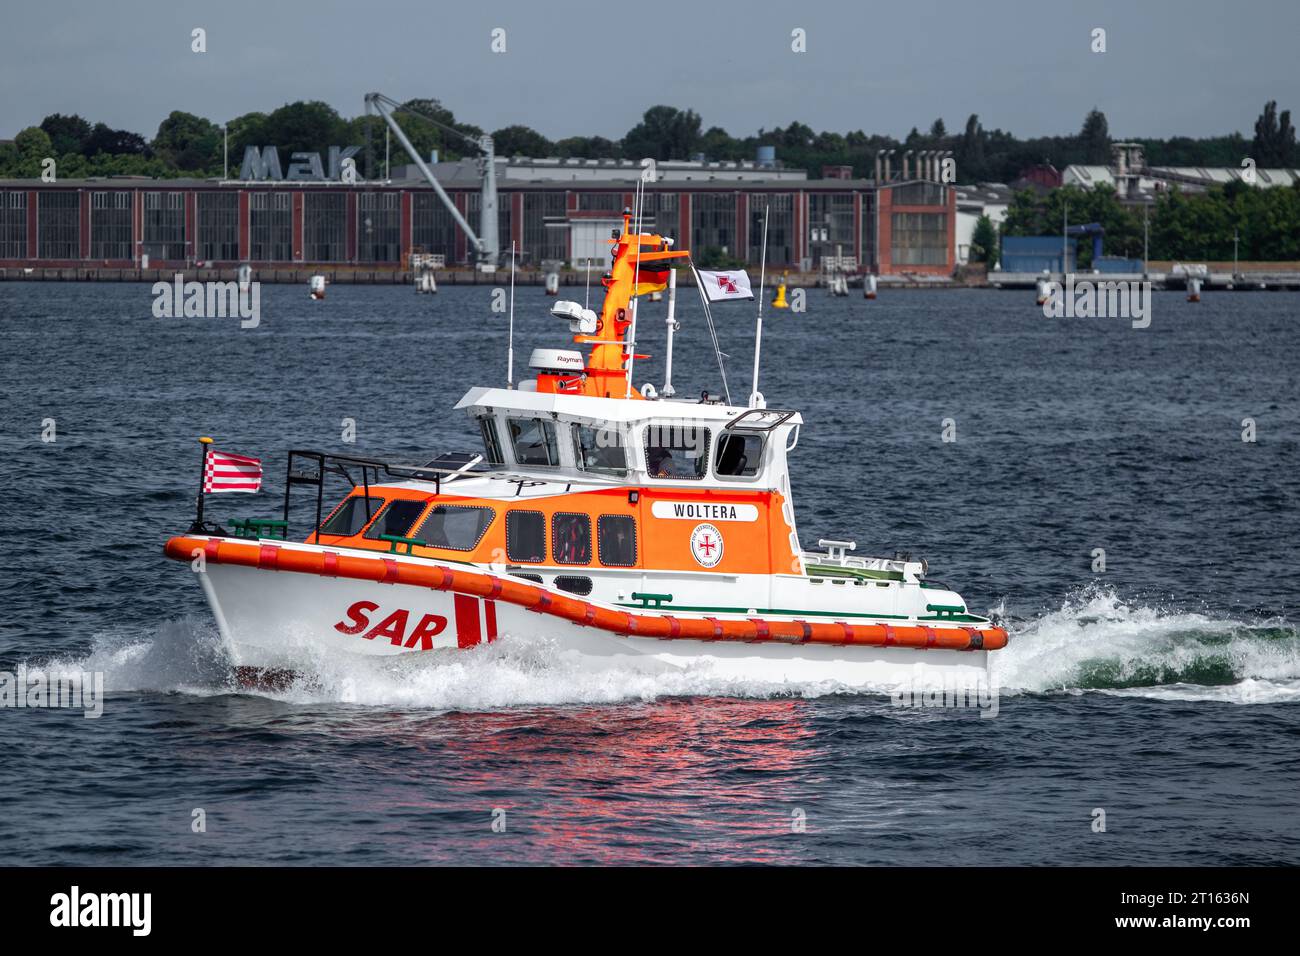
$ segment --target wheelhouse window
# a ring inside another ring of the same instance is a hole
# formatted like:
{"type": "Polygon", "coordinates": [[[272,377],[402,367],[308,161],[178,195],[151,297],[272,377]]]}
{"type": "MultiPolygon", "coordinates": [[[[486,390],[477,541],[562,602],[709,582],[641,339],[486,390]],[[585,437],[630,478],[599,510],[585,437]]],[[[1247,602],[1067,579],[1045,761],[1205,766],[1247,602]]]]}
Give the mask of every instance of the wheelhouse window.
{"type": "Polygon", "coordinates": [[[636,564],[636,544],[635,521],[633,517],[626,515],[601,515],[597,521],[599,557],[600,563],[607,566],[630,567],[636,564]]]}
{"type": "Polygon", "coordinates": [[[502,453],[496,420],[491,417],[486,416],[479,419],[480,428],[485,450],[485,460],[489,465],[499,466],[504,464],[504,458],[502,453]]]}
{"type": "Polygon", "coordinates": [[[416,520],[424,510],[426,502],[417,500],[394,500],[384,509],[366,532],[365,537],[369,539],[378,539],[383,535],[407,537],[416,520]]]}
{"type": "Polygon", "coordinates": [[[645,448],[647,471],[651,477],[660,478],[697,480],[704,478],[707,472],[709,446],[711,435],[709,429],[692,425],[675,423],[655,423],[648,426],[645,433],[645,448]]]}
{"type": "Polygon", "coordinates": [[[627,473],[627,456],[621,433],[616,426],[610,425],[599,427],[589,425],[575,424],[572,429],[575,459],[580,469],[595,473],[623,476],[627,473]]]}
{"type": "Polygon", "coordinates": [[[763,450],[763,437],[757,434],[728,431],[723,433],[718,442],[715,464],[715,474],[720,477],[752,477],[758,474],[763,450]]]}
{"type": "Polygon", "coordinates": [[[516,463],[520,465],[545,466],[558,466],[560,462],[554,422],[541,419],[531,419],[511,418],[507,421],[516,463]]]}
{"type": "Polygon", "coordinates": [[[545,517],[541,512],[517,510],[509,510],[506,514],[506,547],[508,560],[516,562],[542,563],[546,557],[546,526],[545,517]]]}
{"type": "Polygon", "coordinates": [[[591,560],[591,520],[589,515],[578,513],[556,513],[552,519],[552,551],[555,562],[559,564],[589,564],[591,560]]]}
{"type": "Polygon", "coordinates": [[[474,506],[438,505],[433,508],[412,537],[422,540],[429,547],[460,551],[471,551],[477,546],[493,520],[495,513],[491,508],[474,506]]]}
{"type": "Polygon", "coordinates": [[[335,512],[324,524],[321,529],[322,534],[349,536],[359,534],[383,506],[385,499],[377,497],[351,496],[345,500],[335,512]]]}

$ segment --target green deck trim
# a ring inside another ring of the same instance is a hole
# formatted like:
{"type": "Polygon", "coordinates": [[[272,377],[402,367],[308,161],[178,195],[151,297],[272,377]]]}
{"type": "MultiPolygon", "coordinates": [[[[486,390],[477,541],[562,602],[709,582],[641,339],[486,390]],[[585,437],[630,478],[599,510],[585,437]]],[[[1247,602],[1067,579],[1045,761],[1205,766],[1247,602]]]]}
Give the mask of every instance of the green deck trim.
{"type": "Polygon", "coordinates": [[[272,538],[287,540],[288,525],[286,521],[280,520],[250,518],[242,520],[232,520],[228,522],[232,536],[245,539],[272,538]]]}
{"type": "MultiPolygon", "coordinates": [[[[913,619],[911,616],[879,613],[844,611],[828,611],[762,608],[755,608],[754,613],[761,615],[778,615],[798,618],[812,616],[838,618],[859,617],[908,621],[913,619]]],[[[658,608],[664,611],[685,611],[705,613],[722,613],[744,615],[750,615],[750,608],[709,606],[669,605],[658,608]]],[[[975,623],[989,623],[989,619],[969,614],[918,616],[914,619],[918,622],[932,621],[950,623],[964,622],[975,623]]],[[[643,609],[645,605],[617,602],[617,606],[638,609],[643,609]]]]}
{"type": "Polygon", "coordinates": [[[397,554],[401,553],[400,546],[405,544],[407,549],[405,553],[408,555],[413,555],[413,546],[429,547],[423,539],[414,538],[392,535],[382,534],[378,536],[379,540],[388,541],[390,545],[389,553],[397,554]]]}
{"type": "Polygon", "coordinates": [[[805,576],[814,577],[834,577],[857,578],[872,580],[881,580],[900,581],[904,580],[902,572],[883,571],[861,568],[856,568],[837,565],[805,564],[805,576]]]}

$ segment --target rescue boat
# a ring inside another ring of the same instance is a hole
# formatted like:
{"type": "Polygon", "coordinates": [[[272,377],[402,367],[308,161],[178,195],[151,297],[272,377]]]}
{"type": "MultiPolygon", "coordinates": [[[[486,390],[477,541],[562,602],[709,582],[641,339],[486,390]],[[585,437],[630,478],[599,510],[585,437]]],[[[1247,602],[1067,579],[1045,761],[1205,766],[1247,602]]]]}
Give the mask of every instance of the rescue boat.
{"type": "Polygon", "coordinates": [[[1006,645],[1007,630],[971,609],[958,593],[927,576],[927,562],[907,556],[860,557],[852,540],[820,541],[821,551],[805,550],[798,536],[788,466],[804,422],[796,410],[768,407],[756,384],[747,406],[711,395],[679,400],[670,385],[677,266],[689,266],[689,253],[658,234],[641,232],[627,210],[613,248],[601,312],[558,301],[551,313],[567,321],[579,350],[536,349],[519,387],[472,387],[457,404],[478,433],[482,449],[414,465],[308,450],[289,451],[282,519],[213,524],[199,516],[188,532],[166,542],[165,556],[193,566],[240,677],[310,672],[326,658],[465,652],[497,642],[541,639],[578,654],[671,668],[706,667],[724,677],[782,682],[830,681],[863,688],[914,680],[919,670],[974,682],[984,679],[988,653],[1006,645]],[[668,379],[661,391],[634,388],[636,299],[668,288],[668,379]],[[305,537],[290,540],[291,491],[304,485],[315,491],[314,522],[305,537]],[[327,509],[326,480],[338,476],[351,488],[327,509]]]}

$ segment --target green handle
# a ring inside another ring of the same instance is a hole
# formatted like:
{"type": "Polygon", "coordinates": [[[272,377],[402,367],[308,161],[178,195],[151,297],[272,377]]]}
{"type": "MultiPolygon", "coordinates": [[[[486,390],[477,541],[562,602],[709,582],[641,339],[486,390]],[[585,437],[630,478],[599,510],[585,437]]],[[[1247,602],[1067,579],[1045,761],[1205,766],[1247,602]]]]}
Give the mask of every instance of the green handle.
{"type": "Polygon", "coordinates": [[[428,547],[427,543],[422,539],[382,534],[378,536],[380,540],[388,541],[390,544],[390,553],[401,553],[399,549],[400,545],[406,545],[407,549],[405,553],[409,555],[413,554],[413,546],[428,547]]]}
{"type": "Polygon", "coordinates": [[[665,603],[671,603],[673,600],[673,594],[655,593],[649,593],[633,592],[631,596],[633,600],[641,602],[643,606],[650,607],[659,607],[665,603]]]}

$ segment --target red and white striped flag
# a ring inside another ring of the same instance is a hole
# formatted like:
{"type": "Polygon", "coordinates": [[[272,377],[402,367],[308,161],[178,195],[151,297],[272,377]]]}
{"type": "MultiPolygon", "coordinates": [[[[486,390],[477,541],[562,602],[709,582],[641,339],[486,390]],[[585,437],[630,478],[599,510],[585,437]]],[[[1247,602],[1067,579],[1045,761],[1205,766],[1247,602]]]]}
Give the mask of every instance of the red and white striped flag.
{"type": "Polygon", "coordinates": [[[207,453],[204,470],[203,493],[237,492],[257,492],[260,488],[262,477],[261,460],[236,454],[221,452],[209,449],[207,453]]]}

